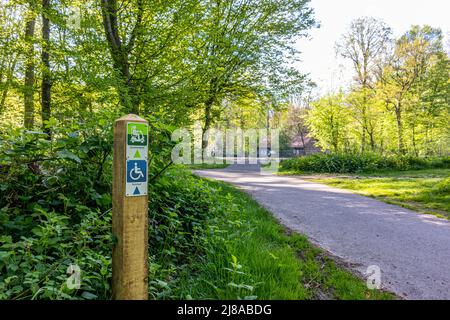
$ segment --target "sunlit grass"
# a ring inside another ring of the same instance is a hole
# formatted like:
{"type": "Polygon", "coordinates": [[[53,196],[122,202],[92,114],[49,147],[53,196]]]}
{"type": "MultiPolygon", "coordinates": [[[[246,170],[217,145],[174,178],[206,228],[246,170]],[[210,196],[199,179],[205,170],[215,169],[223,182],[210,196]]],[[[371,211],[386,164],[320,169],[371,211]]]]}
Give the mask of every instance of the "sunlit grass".
{"type": "Polygon", "coordinates": [[[182,277],[179,296],[197,299],[291,299],[393,299],[391,294],[375,290],[369,290],[363,280],[335,264],[324,252],[310,244],[306,238],[296,233],[288,232],[264,209],[248,195],[229,185],[221,182],[211,181],[211,185],[218,188],[220,194],[230,197],[236,206],[212,223],[219,237],[213,238],[214,246],[207,250],[207,255],[182,277]]]}
{"type": "Polygon", "coordinates": [[[391,171],[345,176],[326,177],[326,176],[314,178],[314,181],[330,185],[341,188],[353,190],[361,194],[374,197],[390,203],[394,203],[412,209],[425,213],[430,213],[442,217],[450,218],[450,193],[440,191],[436,188],[442,181],[450,176],[450,169],[430,169],[426,170],[406,171],[401,172],[395,171],[391,171]]]}

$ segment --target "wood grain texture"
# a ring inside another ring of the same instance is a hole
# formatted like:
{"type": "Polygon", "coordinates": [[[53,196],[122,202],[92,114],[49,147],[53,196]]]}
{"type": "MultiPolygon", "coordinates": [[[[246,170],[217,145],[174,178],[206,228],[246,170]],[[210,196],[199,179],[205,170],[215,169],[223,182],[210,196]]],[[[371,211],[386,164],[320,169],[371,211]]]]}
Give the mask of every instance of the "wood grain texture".
{"type": "Polygon", "coordinates": [[[112,272],[112,291],[114,300],[148,300],[148,196],[130,197],[125,197],[126,171],[126,127],[128,122],[138,122],[147,123],[147,121],[135,115],[128,115],[116,120],[114,128],[114,150],[113,173],[113,208],[112,227],[113,235],[118,239],[113,249],[112,272]]]}

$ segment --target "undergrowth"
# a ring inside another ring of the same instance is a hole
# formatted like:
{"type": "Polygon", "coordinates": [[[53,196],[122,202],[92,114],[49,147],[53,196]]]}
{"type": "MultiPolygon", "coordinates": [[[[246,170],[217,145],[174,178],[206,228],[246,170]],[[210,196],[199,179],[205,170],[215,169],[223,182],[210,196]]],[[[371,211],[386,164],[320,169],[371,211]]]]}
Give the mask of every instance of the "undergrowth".
{"type": "MultiPolygon", "coordinates": [[[[154,299],[196,298],[201,299],[257,299],[364,298],[390,298],[387,294],[368,290],[362,281],[338,267],[318,250],[310,246],[305,238],[297,235],[286,235],[282,227],[263,209],[246,195],[227,185],[198,178],[182,167],[167,167],[160,150],[171,150],[160,146],[151,146],[149,205],[149,298],[154,299]]],[[[0,299],[111,299],[111,254],[115,239],[111,233],[112,122],[105,121],[100,126],[93,119],[91,124],[85,123],[82,128],[75,125],[68,130],[55,130],[52,140],[41,134],[16,130],[5,130],[0,138],[0,299]],[[72,286],[67,280],[78,267],[80,272],[80,288],[72,286]]],[[[160,131],[158,141],[170,135],[160,131]]]]}

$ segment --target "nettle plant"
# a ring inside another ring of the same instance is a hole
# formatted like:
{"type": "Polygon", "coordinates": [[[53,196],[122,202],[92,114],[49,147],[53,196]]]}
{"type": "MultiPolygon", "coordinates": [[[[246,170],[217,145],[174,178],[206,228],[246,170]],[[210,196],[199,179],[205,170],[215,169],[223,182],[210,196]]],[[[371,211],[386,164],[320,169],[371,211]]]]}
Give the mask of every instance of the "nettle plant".
{"type": "Polygon", "coordinates": [[[109,167],[111,152],[110,127],[104,126],[102,130],[74,126],[71,131],[65,130],[55,130],[53,138],[49,139],[42,133],[12,130],[1,137],[0,152],[1,156],[0,169],[0,299],[27,299],[46,298],[51,299],[79,297],[90,298],[109,295],[109,285],[107,280],[110,275],[108,256],[111,249],[110,220],[110,185],[108,181],[111,174],[109,167]],[[68,267],[72,264],[77,264],[88,276],[79,289],[74,290],[67,287],[68,267]],[[102,268],[93,268],[97,262],[102,268]]]}

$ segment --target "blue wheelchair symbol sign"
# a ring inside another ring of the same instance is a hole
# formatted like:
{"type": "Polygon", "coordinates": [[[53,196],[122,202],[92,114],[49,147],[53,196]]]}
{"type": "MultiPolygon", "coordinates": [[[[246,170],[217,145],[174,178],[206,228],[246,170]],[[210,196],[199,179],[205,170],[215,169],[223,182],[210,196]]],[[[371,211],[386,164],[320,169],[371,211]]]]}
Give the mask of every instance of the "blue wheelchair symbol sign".
{"type": "Polygon", "coordinates": [[[147,180],[147,161],[145,160],[128,160],[126,166],[127,177],[126,179],[127,183],[139,183],[146,182],[147,180]]]}

